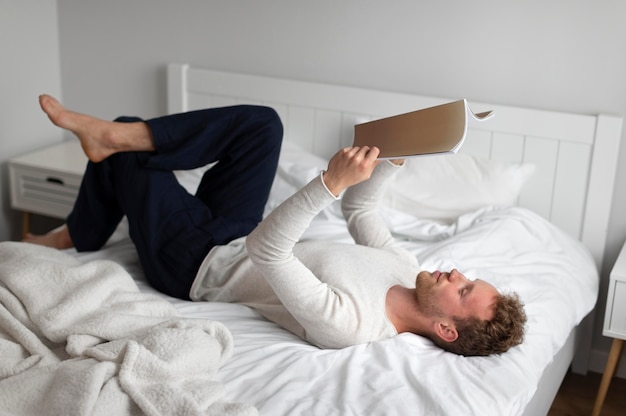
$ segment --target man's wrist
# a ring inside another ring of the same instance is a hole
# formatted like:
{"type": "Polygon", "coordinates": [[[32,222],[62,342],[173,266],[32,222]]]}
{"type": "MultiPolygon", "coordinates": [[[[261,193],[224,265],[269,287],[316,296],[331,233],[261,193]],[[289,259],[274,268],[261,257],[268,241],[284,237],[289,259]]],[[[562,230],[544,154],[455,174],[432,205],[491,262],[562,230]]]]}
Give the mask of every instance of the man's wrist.
{"type": "Polygon", "coordinates": [[[339,198],[339,196],[344,189],[340,186],[336,184],[330,176],[327,171],[321,171],[320,178],[326,190],[336,198],[339,198]]]}

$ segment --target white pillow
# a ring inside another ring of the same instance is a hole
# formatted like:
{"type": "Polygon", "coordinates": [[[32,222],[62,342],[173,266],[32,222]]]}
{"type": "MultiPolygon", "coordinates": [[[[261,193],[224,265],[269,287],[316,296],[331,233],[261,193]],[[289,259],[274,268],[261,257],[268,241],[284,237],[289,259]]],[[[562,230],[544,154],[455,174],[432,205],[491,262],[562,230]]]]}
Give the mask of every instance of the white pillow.
{"type": "Polygon", "coordinates": [[[319,175],[322,170],[326,169],[328,161],[301,148],[296,145],[289,142],[283,142],[277,171],[267,204],[266,204],[264,216],[268,214],[281,203],[304,186],[314,178],[319,175]]]}
{"type": "Polygon", "coordinates": [[[487,160],[464,154],[447,154],[407,159],[405,168],[400,171],[395,180],[389,187],[385,205],[420,218],[429,219],[450,224],[461,215],[486,206],[514,206],[525,181],[529,178],[535,168],[533,164],[510,163],[487,160]]]}
{"type": "MultiPolygon", "coordinates": [[[[452,223],[461,215],[486,206],[510,206],[515,204],[521,188],[534,170],[534,165],[530,164],[508,163],[486,160],[463,154],[454,154],[409,158],[387,190],[384,205],[419,218],[433,220],[444,223],[452,223]]],[[[305,150],[289,142],[283,142],[278,169],[265,211],[265,216],[286,199],[305,185],[327,167],[328,161],[305,150]]],[[[194,193],[206,167],[194,170],[176,172],[179,181],[190,193],[194,193]]],[[[336,207],[331,207],[334,213],[336,207]]]]}

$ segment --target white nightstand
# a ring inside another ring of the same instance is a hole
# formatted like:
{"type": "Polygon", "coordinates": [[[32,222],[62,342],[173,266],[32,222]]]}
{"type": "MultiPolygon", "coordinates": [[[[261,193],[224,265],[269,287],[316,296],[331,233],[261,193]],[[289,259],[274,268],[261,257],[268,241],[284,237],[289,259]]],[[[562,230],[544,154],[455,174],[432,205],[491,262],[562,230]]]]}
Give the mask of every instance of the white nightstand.
{"type": "Polygon", "coordinates": [[[607,362],[597,396],[593,412],[594,416],[599,415],[611,381],[620,359],[624,343],[626,339],[626,244],[624,244],[613,268],[610,274],[610,280],[607,298],[603,330],[603,335],[614,338],[607,362]]]}
{"type": "Polygon", "coordinates": [[[24,215],[23,229],[25,234],[29,229],[29,213],[34,213],[56,218],[65,218],[71,210],[77,195],[87,161],[78,141],[64,141],[64,142],[35,151],[9,160],[9,175],[11,194],[11,204],[12,208],[23,211],[24,215]]]}

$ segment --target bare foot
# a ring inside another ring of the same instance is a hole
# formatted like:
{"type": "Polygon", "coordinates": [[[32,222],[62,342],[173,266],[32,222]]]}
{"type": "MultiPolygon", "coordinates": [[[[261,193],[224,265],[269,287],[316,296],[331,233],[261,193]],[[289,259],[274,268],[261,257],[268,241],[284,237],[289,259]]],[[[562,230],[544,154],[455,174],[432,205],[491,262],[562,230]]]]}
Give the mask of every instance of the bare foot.
{"type": "Polygon", "coordinates": [[[69,130],[77,136],[86,155],[92,162],[100,162],[112,154],[121,151],[147,150],[155,150],[150,132],[145,123],[120,123],[102,120],[95,117],[68,110],[57,100],[53,97],[48,95],[40,95],[39,102],[42,109],[56,126],[69,130]]]}
{"type": "Polygon", "coordinates": [[[65,225],[55,229],[44,235],[35,235],[28,233],[22,242],[24,242],[60,249],[65,249],[74,247],[73,243],[70,236],[68,228],[65,225]]]}

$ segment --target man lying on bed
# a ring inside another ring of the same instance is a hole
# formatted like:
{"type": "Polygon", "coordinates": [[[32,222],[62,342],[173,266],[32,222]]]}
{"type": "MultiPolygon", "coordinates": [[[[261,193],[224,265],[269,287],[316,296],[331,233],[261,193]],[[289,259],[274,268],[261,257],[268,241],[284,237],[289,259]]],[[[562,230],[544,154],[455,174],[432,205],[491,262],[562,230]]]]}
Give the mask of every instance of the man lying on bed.
{"type": "Polygon", "coordinates": [[[89,160],[76,203],[65,226],[42,236],[29,235],[25,241],[61,248],[75,247],[79,251],[96,250],[103,246],[125,214],[129,221],[129,234],[136,247],[146,278],[157,290],[182,299],[235,302],[250,306],[266,317],[319,347],[336,348],[383,339],[406,331],[425,336],[444,349],[461,355],[485,355],[504,352],[522,341],[526,316],[516,295],[501,294],[490,284],[481,280],[469,280],[459,272],[422,271],[413,256],[396,246],[390,233],[376,210],[385,185],[401,167],[404,161],[377,162],[378,148],[354,147],[340,150],[329,162],[327,169],[260,222],[276,169],[282,137],[282,124],[273,109],[255,106],[239,106],[198,111],[146,120],[124,117],[111,122],[67,110],[51,96],[41,96],[40,104],[53,123],[76,134],[89,160]],[[326,241],[298,241],[314,217],[343,193],[342,208],[355,244],[342,244],[326,241]],[[196,168],[219,160],[203,177],[196,194],[191,196],[177,181],[172,171],[196,168]]]}

